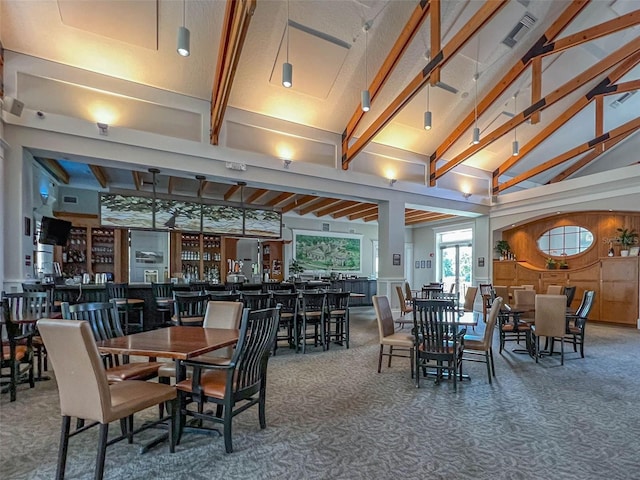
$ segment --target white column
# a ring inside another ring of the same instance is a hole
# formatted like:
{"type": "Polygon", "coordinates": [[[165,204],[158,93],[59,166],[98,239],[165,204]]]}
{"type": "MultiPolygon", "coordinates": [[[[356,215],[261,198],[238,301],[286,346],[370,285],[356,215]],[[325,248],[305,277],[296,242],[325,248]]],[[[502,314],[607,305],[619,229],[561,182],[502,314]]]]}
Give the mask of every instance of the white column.
{"type": "Polygon", "coordinates": [[[405,206],[403,200],[380,201],[378,208],[378,263],[377,294],[388,296],[392,309],[400,310],[396,288],[397,284],[403,288],[405,279],[404,274],[404,265],[405,261],[404,254],[405,235],[404,212],[405,206]],[[399,264],[394,265],[394,258],[399,258],[399,264]]]}

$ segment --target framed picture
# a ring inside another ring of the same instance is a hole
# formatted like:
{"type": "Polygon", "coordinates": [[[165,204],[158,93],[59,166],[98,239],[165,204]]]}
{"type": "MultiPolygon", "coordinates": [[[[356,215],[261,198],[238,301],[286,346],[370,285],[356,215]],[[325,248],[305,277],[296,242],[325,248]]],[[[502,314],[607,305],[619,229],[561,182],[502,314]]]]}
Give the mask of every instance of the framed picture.
{"type": "Polygon", "coordinates": [[[307,271],[321,271],[336,270],[342,272],[360,273],[362,269],[361,255],[362,249],[362,235],[327,232],[321,232],[301,230],[293,230],[293,258],[307,271]]]}
{"type": "Polygon", "coordinates": [[[415,262],[415,269],[417,269],[421,268],[420,266],[420,262],[421,261],[417,260],[415,262]]]}
{"type": "Polygon", "coordinates": [[[420,263],[420,268],[426,268],[426,262],[425,260],[421,260],[420,263]]]}
{"type": "Polygon", "coordinates": [[[431,260],[427,260],[426,263],[426,268],[430,268],[429,269],[432,267],[432,263],[431,260]]]}
{"type": "Polygon", "coordinates": [[[634,246],[629,249],[629,256],[638,256],[640,253],[640,246],[634,246]]]}
{"type": "Polygon", "coordinates": [[[393,265],[401,265],[401,255],[399,254],[393,254],[392,261],[393,261],[393,265]]]}
{"type": "Polygon", "coordinates": [[[485,258],[483,257],[479,257],[478,260],[478,267],[484,267],[485,265],[485,258]]]}

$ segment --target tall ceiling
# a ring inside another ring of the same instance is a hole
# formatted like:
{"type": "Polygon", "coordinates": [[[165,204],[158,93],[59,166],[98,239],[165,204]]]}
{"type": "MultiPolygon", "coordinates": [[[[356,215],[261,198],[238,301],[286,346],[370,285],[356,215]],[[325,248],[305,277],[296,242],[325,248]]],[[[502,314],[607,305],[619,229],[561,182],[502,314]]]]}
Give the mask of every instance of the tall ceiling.
{"type": "MultiPolygon", "coordinates": [[[[322,0],[184,0],[0,0],[0,38],[6,50],[211,102],[213,123],[220,117],[221,143],[233,148],[280,156],[272,147],[285,137],[293,144],[293,160],[335,166],[350,171],[387,176],[432,187],[462,189],[459,178],[468,178],[473,194],[496,195],[636,163],[638,158],[606,160],[622,143],[640,145],[640,95],[635,94],[640,85],[640,5],[637,0],[571,1],[512,0],[508,1],[322,0]],[[287,135],[299,126],[346,138],[337,150],[318,140],[287,135]],[[183,23],[191,31],[191,55],[183,58],[176,54],[176,32],[183,23]],[[238,111],[273,120],[280,128],[259,128],[239,121],[238,111]],[[288,60],[293,66],[293,86],[289,90],[281,85],[282,64],[288,60]],[[372,92],[372,109],[363,115],[360,110],[361,89],[372,92]],[[426,106],[432,111],[433,129],[422,128],[426,106]],[[480,129],[480,144],[470,143],[475,126],[480,129]],[[513,141],[518,140],[520,154],[512,157],[513,141]],[[391,159],[391,170],[381,167],[385,159],[391,159]]],[[[92,120],[87,112],[59,100],[71,94],[67,83],[25,74],[18,79],[21,100],[29,107],[92,120]]],[[[189,140],[208,142],[200,133],[199,118],[164,104],[177,118],[174,135],[189,140]]],[[[134,180],[106,168],[106,177],[136,186],[134,180]]],[[[87,89],[72,93],[86,102],[97,92],[87,89]]],[[[118,98],[124,112],[128,99],[118,98]]],[[[224,195],[229,187],[222,186],[217,194],[224,195]]]]}

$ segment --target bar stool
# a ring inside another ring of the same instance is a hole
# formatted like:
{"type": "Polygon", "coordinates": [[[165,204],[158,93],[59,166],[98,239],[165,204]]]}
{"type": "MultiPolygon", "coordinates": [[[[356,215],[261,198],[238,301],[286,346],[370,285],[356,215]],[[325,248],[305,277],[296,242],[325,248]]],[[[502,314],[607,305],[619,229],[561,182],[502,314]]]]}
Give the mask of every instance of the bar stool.
{"type": "Polygon", "coordinates": [[[155,304],[155,312],[162,317],[162,326],[171,325],[171,319],[173,308],[173,294],[172,285],[169,281],[168,283],[152,283],[152,292],[155,304]]]}
{"type": "Polygon", "coordinates": [[[340,345],[345,345],[348,350],[349,346],[349,308],[350,292],[329,292],[327,295],[327,306],[326,321],[327,329],[326,336],[327,350],[332,341],[340,345]]]}
{"type": "Polygon", "coordinates": [[[124,317],[125,334],[130,334],[130,327],[136,327],[143,331],[144,329],[144,299],[129,298],[128,289],[129,288],[128,283],[115,283],[109,282],[107,285],[107,292],[109,300],[115,300],[118,307],[119,314],[124,317]],[[138,323],[129,323],[129,313],[138,312],[138,323]]]}

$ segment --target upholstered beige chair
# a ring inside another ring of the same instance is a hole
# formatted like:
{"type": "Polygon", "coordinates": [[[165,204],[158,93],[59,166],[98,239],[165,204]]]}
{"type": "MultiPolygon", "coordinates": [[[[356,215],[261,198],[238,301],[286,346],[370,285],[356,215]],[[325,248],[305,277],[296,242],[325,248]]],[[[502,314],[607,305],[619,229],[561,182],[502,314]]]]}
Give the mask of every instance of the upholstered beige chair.
{"type": "Polygon", "coordinates": [[[552,347],[554,340],[559,340],[561,345],[561,365],[563,365],[564,359],[564,342],[562,341],[566,330],[566,296],[562,295],[536,295],[535,300],[535,323],[531,328],[532,333],[535,337],[535,350],[536,364],[540,355],[540,336],[547,337],[552,347]]]}
{"type": "MultiPolygon", "coordinates": [[[[525,320],[533,320],[534,316],[536,291],[528,289],[520,289],[514,291],[514,302],[513,309],[521,311],[520,319],[525,320]]],[[[566,296],[565,298],[565,304],[566,302],[566,296]]]]}
{"type": "Polygon", "coordinates": [[[478,287],[470,286],[465,293],[465,297],[464,301],[463,310],[465,312],[474,312],[474,305],[476,294],[477,296],[478,287]]]}
{"type": "Polygon", "coordinates": [[[378,374],[381,370],[382,356],[389,356],[388,365],[390,368],[392,356],[410,358],[411,372],[412,378],[414,373],[414,338],[412,334],[394,331],[394,321],[388,298],[385,296],[374,296],[372,297],[378,325],[379,332],[380,348],[378,367],[378,374]],[[404,352],[408,351],[409,355],[403,355],[394,353],[394,346],[404,352]],[[384,353],[384,345],[389,346],[389,353],[384,353]]]}
{"type": "Polygon", "coordinates": [[[564,286],[560,285],[549,285],[547,288],[546,294],[551,295],[560,295],[564,294],[564,286]]]}
{"type": "Polygon", "coordinates": [[[396,290],[400,306],[401,313],[401,317],[394,321],[401,327],[399,328],[404,328],[405,324],[414,322],[411,318],[405,317],[406,313],[413,313],[413,308],[409,303],[408,305],[404,295],[403,290],[401,286],[396,286],[396,290]]]}
{"type": "Polygon", "coordinates": [[[495,293],[495,297],[500,297],[503,299],[503,303],[508,303],[509,299],[509,291],[507,286],[497,286],[497,285],[493,287],[495,293]]]}
{"type": "Polygon", "coordinates": [[[482,337],[470,335],[465,335],[464,342],[463,361],[485,362],[487,366],[487,370],[489,383],[492,383],[492,376],[495,376],[495,371],[492,347],[494,329],[500,309],[503,303],[502,297],[496,297],[493,302],[485,326],[485,330],[482,337]],[[477,357],[483,357],[481,360],[477,357]]]}
{"type": "Polygon", "coordinates": [[[174,451],[177,431],[176,424],[177,400],[175,387],[149,382],[134,380],[126,380],[110,385],[89,323],[85,321],[42,319],[37,324],[55,372],[59,394],[62,419],[62,428],[56,479],[64,479],[69,437],[85,429],[69,434],[71,416],[93,421],[100,425],[99,442],[95,478],[102,479],[106,452],[109,423],[117,420],[128,419],[124,423],[123,433],[120,437],[109,440],[109,444],[127,438],[131,444],[134,434],[165,419],[147,424],[135,431],[133,429],[133,414],[164,402],[171,402],[171,421],[169,426],[170,452],[174,451]]]}

